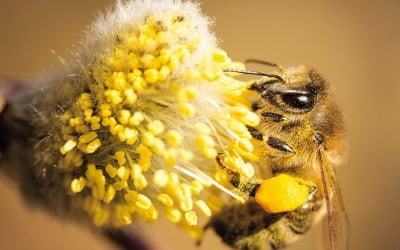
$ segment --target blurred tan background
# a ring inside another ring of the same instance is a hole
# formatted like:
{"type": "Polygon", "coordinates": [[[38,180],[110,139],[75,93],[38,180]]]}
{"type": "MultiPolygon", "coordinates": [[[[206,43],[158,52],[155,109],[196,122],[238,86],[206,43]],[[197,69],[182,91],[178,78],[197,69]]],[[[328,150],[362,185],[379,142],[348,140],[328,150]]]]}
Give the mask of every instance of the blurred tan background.
{"type": "MultiPolygon", "coordinates": [[[[270,1],[262,0],[240,1],[202,0],[202,9],[207,15],[215,18],[214,30],[219,38],[221,46],[235,59],[258,58],[278,62],[284,65],[306,64],[315,66],[332,84],[338,101],[345,113],[351,149],[347,161],[338,173],[352,228],[351,250],[386,249],[400,249],[398,237],[400,221],[400,197],[398,193],[400,186],[400,69],[400,1],[395,0],[377,1],[270,1]]],[[[25,0],[13,1],[0,0],[0,75],[29,80],[46,70],[49,66],[57,64],[58,58],[49,51],[54,50],[58,55],[66,56],[83,35],[82,31],[94,18],[96,14],[112,2],[104,0],[25,0]]],[[[0,175],[0,249],[116,249],[111,244],[97,237],[81,226],[60,221],[40,211],[32,211],[25,206],[11,181],[0,175]]],[[[193,242],[184,234],[174,230],[174,225],[138,226],[141,233],[150,235],[170,249],[196,249],[193,242]]],[[[317,249],[316,242],[319,236],[315,229],[290,250],[317,249]]],[[[201,249],[227,249],[209,231],[201,249]]]]}

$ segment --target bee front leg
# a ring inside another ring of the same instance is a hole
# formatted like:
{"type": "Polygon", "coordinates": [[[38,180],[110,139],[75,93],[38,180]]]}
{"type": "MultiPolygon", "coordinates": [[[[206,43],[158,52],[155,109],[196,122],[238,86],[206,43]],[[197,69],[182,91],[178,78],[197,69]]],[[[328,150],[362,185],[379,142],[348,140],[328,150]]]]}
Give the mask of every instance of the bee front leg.
{"type": "Polygon", "coordinates": [[[220,166],[230,177],[230,184],[236,188],[240,193],[246,196],[254,197],[259,187],[260,187],[261,181],[257,180],[254,178],[246,178],[241,176],[239,172],[235,171],[234,171],[225,165],[223,161],[223,153],[219,153],[216,157],[216,161],[219,167],[220,166]]]}

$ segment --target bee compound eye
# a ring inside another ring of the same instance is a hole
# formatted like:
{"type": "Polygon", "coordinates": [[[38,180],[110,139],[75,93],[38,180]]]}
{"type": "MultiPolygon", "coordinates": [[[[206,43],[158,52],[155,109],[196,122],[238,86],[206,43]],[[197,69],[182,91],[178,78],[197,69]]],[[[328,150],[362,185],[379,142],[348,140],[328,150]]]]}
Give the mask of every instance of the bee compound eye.
{"type": "Polygon", "coordinates": [[[304,110],[310,109],[314,106],[315,102],[315,98],[314,94],[307,92],[285,92],[281,94],[281,98],[283,102],[293,108],[304,110]]]}

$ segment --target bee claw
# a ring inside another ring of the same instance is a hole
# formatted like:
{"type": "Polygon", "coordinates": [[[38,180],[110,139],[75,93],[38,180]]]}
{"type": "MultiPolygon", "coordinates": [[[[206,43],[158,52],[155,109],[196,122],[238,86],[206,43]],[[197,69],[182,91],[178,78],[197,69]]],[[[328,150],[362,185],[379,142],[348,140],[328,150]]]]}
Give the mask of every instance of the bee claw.
{"type": "Polygon", "coordinates": [[[288,145],[283,141],[275,137],[268,137],[266,143],[270,146],[281,151],[286,152],[295,153],[295,151],[288,145]]]}

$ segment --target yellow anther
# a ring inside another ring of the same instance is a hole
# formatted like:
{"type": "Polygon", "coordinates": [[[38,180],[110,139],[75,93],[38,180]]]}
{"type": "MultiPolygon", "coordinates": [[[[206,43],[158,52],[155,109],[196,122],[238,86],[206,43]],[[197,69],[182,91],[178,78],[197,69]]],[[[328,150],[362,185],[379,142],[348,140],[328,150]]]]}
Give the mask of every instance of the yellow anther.
{"type": "Polygon", "coordinates": [[[191,189],[192,193],[197,194],[198,194],[202,191],[204,187],[203,186],[199,181],[195,180],[196,181],[192,181],[190,187],[191,185],[191,189]]]}
{"type": "Polygon", "coordinates": [[[248,133],[248,131],[245,125],[237,120],[235,119],[229,119],[227,122],[227,124],[228,128],[229,128],[235,132],[241,134],[248,133]]]}
{"type": "Polygon", "coordinates": [[[207,158],[213,159],[214,158],[217,156],[217,150],[215,148],[211,147],[205,147],[200,149],[201,153],[207,158]]]}
{"type": "Polygon", "coordinates": [[[176,196],[180,201],[179,205],[180,205],[181,210],[186,211],[192,210],[193,206],[193,204],[191,190],[190,186],[186,184],[180,184],[176,189],[176,196]]]}
{"type": "Polygon", "coordinates": [[[124,66],[123,62],[122,61],[122,60],[114,58],[109,58],[108,62],[112,68],[116,69],[117,70],[121,70],[124,66]]]}
{"type": "Polygon", "coordinates": [[[96,138],[97,138],[97,133],[93,131],[86,133],[80,136],[79,139],[79,143],[88,143],[92,141],[96,138]]]}
{"type": "Polygon", "coordinates": [[[125,164],[126,163],[125,152],[123,151],[118,151],[114,154],[117,160],[119,165],[121,166],[125,164]]]}
{"type": "Polygon", "coordinates": [[[116,89],[125,89],[127,86],[127,82],[126,77],[124,73],[125,72],[118,72],[117,74],[118,76],[114,78],[114,82],[113,80],[114,86],[112,86],[116,89]]]}
{"type": "MultiPolygon", "coordinates": [[[[154,51],[156,48],[157,44],[153,38],[149,37],[146,41],[143,47],[145,50],[150,51],[154,51]]],[[[153,60],[149,66],[150,68],[154,67],[154,69],[157,65],[154,66],[154,61],[156,60],[153,60]]]]}
{"type": "Polygon", "coordinates": [[[166,186],[169,180],[169,176],[164,169],[160,169],[156,170],[153,176],[153,183],[160,188],[162,188],[166,186]]]}
{"type": "Polygon", "coordinates": [[[250,126],[254,127],[258,125],[260,121],[260,117],[256,114],[252,112],[248,112],[245,116],[240,117],[240,120],[245,124],[249,126],[250,126]]]}
{"type": "Polygon", "coordinates": [[[148,197],[143,194],[139,194],[137,198],[137,201],[135,203],[137,207],[145,210],[150,209],[151,205],[152,207],[152,203],[151,201],[148,197]]]}
{"type": "Polygon", "coordinates": [[[193,226],[197,225],[197,217],[196,213],[192,210],[191,211],[187,211],[185,214],[185,220],[188,225],[193,226]]]}
{"type": "Polygon", "coordinates": [[[95,164],[88,164],[87,167],[87,169],[85,173],[87,179],[93,181],[95,180],[96,174],[96,168],[95,164]]]}
{"type": "Polygon", "coordinates": [[[134,90],[135,90],[139,91],[144,89],[147,85],[147,84],[146,80],[142,77],[138,76],[133,83],[133,86],[134,90]]]}
{"type": "Polygon", "coordinates": [[[104,93],[108,102],[114,104],[112,105],[117,105],[121,103],[122,101],[122,99],[120,91],[116,90],[106,90],[104,93]]]}
{"type": "Polygon", "coordinates": [[[172,208],[167,208],[166,211],[166,215],[165,213],[166,218],[170,220],[172,222],[176,223],[180,222],[181,218],[182,218],[182,214],[181,213],[178,209],[174,208],[170,207],[172,208]]]}
{"type": "Polygon", "coordinates": [[[129,88],[128,88],[124,90],[125,99],[125,103],[130,104],[130,105],[135,103],[136,102],[138,97],[137,96],[133,89],[129,88]]]}
{"type": "Polygon", "coordinates": [[[155,69],[148,69],[144,71],[144,76],[145,80],[149,83],[156,83],[158,80],[158,71],[155,69]]]}
{"type": "Polygon", "coordinates": [[[162,122],[158,120],[153,120],[155,121],[150,122],[147,127],[149,131],[150,132],[155,135],[158,135],[164,132],[165,126],[162,122]]]}
{"type": "Polygon", "coordinates": [[[101,104],[100,107],[100,115],[103,117],[107,117],[111,116],[112,112],[111,111],[111,105],[109,104],[101,104]]]}
{"type": "Polygon", "coordinates": [[[225,165],[230,168],[234,170],[240,170],[244,165],[245,164],[241,158],[234,156],[227,156],[223,158],[224,165],[225,165]]]}
{"type": "Polygon", "coordinates": [[[60,149],[61,154],[63,154],[63,155],[75,148],[77,144],[75,140],[68,140],[60,149]]]}
{"type": "MultiPolygon", "coordinates": [[[[100,123],[92,123],[90,127],[92,130],[96,130],[100,129],[101,125],[100,127],[100,123]]],[[[85,132],[89,132],[87,131],[85,130],[85,132]]]]}
{"type": "Polygon", "coordinates": [[[169,50],[165,49],[161,49],[160,52],[160,54],[158,58],[161,64],[167,64],[170,58],[170,57],[171,54],[169,50]]]}
{"type": "Polygon", "coordinates": [[[167,166],[174,166],[176,163],[176,155],[175,150],[171,149],[167,150],[166,150],[163,155],[166,162],[167,166]]]}
{"type": "Polygon", "coordinates": [[[168,207],[172,207],[174,203],[172,199],[168,194],[162,193],[158,195],[157,199],[163,204],[168,207]]]}
{"type": "Polygon", "coordinates": [[[204,79],[210,82],[217,80],[218,76],[217,75],[213,70],[207,68],[205,69],[201,72],[203,77],[204,77],[204,79]]]}
{"type": "Polygon", "coordinates": [[[140,62],[143,64],[144,68],[151,68],[150,66],[155,57],[153,55],[149,54],[145,54],[140,58],[140,62]]]}
{"type": "Polygon", "coordinates": [[[126,125],[128,122],[131,116],[131,112],[128,110],[124,109],[119,112],[118,120],[121,124],[126,125]]]}
{"type": "Polygon", "coordinates": [[[127,126],[124,130],[124,134],[126,141],[127,144],[130,145],[134,144],[137,140],[138,136],[138,133],[136,129],[127,128],[127,126]]]}
{"type": "Polygon", "coordinates": [[[166,139],[169,144],[173,146],[176,146],[181,144],[183,139],[182,135],[177,131],[176,130],[172,130],[168,132],[166,136],[166,139]]]}
{"type": "Polygon", "coordinates": [[[76,178],[72,180],[71,184],[70,185],[71,190],[73,193],[77,193],[81,192],[84,188],[86,184],[86,179],[84,177],[80,177],[79,179],[76,178]]]}
{"type": "Polygon", "coordinates": [[[84,112],[84,116],[87,117],[91,117],[92,116],[94,111],[92,110],[94,109],[85,109],[84,112]]]}
{"type": "Polygon", "coordinates": [[[104,187],[106,183],[106,179],[104,175],[102,170],[100,169],[96,169],[95,171],[95,175],[94,182],[95,182],[97,186],[102,187],[104,187]]]}
{"type": "Polygon", "coordinates": [[[185,74],[185,78],[190,82],[196,81],[200,79],[201,78],[201,74],[199,70],[195,69],[188,69],[185,74]]]}
{"type": "Polygon", "coordinates": [[[237,143],[238,148],[244,151],[251,152],[254,150],[254,146],[253,145],[250,141],[245,139],[240,139],[242,140],[238,140],[237,143]]]}
{"type": "Polygon", "coordinates": [[[190,54],[190,53],[187,48],[183,46],[179,46],[175,51],[174,54],[178,56],[180,59],[184,59],[188,57],[190,54]]]}
{"type": "Polygon", "coordinates": [[[126,50],[121,46],[116,46],[114,49],[114,53],[116,58],[123,58],[127,56],[126,54],[126,50]]]}
{"type": "Polygon", "coordinates": [[[240,173],[246,178],[251,178],[253,177],[255,172],[254,173],[254,168],[250,163],[246,163],[244,164],[243,164],[240,170],[240,173]]]}
{"type": "Polygon", "coordinates": [[[218,63],[222,63],[227,61],[228,59],[227,53],[225,51],[218,49],[212,52],[213,61],[218,63]]]}
{"type": "Polygon", "coordinates": [[[134,180],[139,179],[142,174],[142,170],[140,166],[138,164],[134,163],[133,165],[132,163],[131,170],[131,178],[134,180]]]}
{"type": "Polygon", "coordinates": [[[100,112],[100,116],[104,118],[104,117],[108,117],[112,115],[112,113],[110,109],[101,109],[100,112]]]}
{"type": "Polygon", "coordinates": [[[129,121],[129,125],[137,126],[138,125],[144,120],[144,116],[142,112],[136,112],[133,114],[134,115],[130,117],[129,121]]]}
{"type": "Polygon", "coordinates": [[[212,213],[211,210],[207,204],[208,203],[206,203],[202,200],[198,200],[195,202],[195,206],[207,217],[210,217],[212,213]]]}
{"type": "Polygon", "coordinates": [[[215,142],[213,138],[211,136],[207,135],[200,135],[196,137],[195,141],[195,145],[199,147],[199,148],[210,147],[212,147],[211,148],[215,146],[215,142]]]}
{"type": "Polygon", "coordinates": [[[90,128],[86,125],[77,125],[75,131],[78,133],[86,133],[90,131],[90,128]]]}
{"type": "Polygon", "coordinates": [[[176,55],[172,54],[171,56],[170,54],[170,59],[168,65],[168,66],[171,70],[175,70],[179,65],[180,61],[180,58],[176,55]]]}
{"type": "Polygon", "coordinates": [[[61,121],[66,122],[70,120],[68,119],[71,119],[73,114],[72,113],[71,111],[67,111],[60,117],[61,121]]]}
{"type": "Polygon", "coordinates": [[[107,189],[103,200],[105,203],[109,203],[114,199],[116,192],[115,188],[111,185],[109,185],[107,189]]]}
{"type": "Polygon", "coordinates": [[[100,106],[100,110],[110,110],[111,109],[111,105],[109,104],[101,104],[100,106]]]}
{"type": "Polygon", "coordinates": [[[155,154],[162,155],[164,154],[165,150],[165,145],[163,141],[159,138],[155,138],[154,141],[153,145],[151,146],[155,154]]]}
{"type": "Polygon", "coordinates": [[[198,92],[196,88],[192,86],[189,86],[185,88],[185,93],[186,97],[190,100],[195,99],[197,95],[197,91],[198,92]]]}
{"type": "Polygon", "coordinates": [[[179,113],[185,116],[189,117],[193,117],[195,115],[196,111],[196,109],[194,105],[190,103],[185,103],[179,106],[179,113]]]}
{"type": "Polygon", "coordinates": [[[149,220],[154,220],[158,219],[159,215],[159,213],[153,205],[148,211],[149,216],[149,220]]]}
{"type": "Polygon", "coordinates": [[[129,177],[129,173],[130,171],[126,168],[122,166],[118,168],[117,173],[118,177],[122,180],[127,180],[129,177]]]}
{"type": "Polygon", "coordinates": [[[110,164],[108,164],[105,169],[108,174],[111,178],[113,178],[117,175],[118,171],[118,169],[114,167],[110,164]]]}
{"type": "Polygon", "coordinates": [[[100,146],[101,148],[101,143],[100,138],[99,140],[98,138],[90,142],[87,146],[86,150],[85,154],[86,153],[90,154],[95,152],[100,146]]]}
{"type": "Polygon", "coordinates": [[[118,124],[114,126],[110,126],[110,132],[114,135],[116,135],[124,130],[124,126],[120,124],[118,124]]]}
{"type": "Polygon", "coordinates": [[[148,146],[152,146],[154,144],[155,138],[154,134],[153,134],[149,132],[144,132],[142,135],[142,139],[144,144],[148,146]]]}
{"type": "Polygon", "coordinates": [[[120,180],[122,181],[118,181],[113,184],[114,188],[119,191],[127,188],[128,186],[128,184],[126,180],[120,180]]]}
{"type": "MultiPolygon", "coordinates": [[[[128,60],[127,64],[131,67],[129,68],[136,69],[140,67],[139,57],[135,54],[135,53],[131,52],[131,54],[130,52],[128,56],[128,60]]],[[[129,73],[128,75],[128,80],[129,78],[129,73]]]]}
{"type": "Polygon", "coordinates": [[[128,80],[133,83],[136,79],[138,76],[138,75],[133,72],[129,73],[128,74],[128,80]]]}
{"type": "Polygon", "coordinates": [[[138,193],[132,190],[129,190],[124,196],[125,201],[129,203],[133,203],[137,200],[138,194],[138,193]]]}
{"type": "Polygon", "coordinates": [[[197,133],[204,135],[209,135],[211,134],[211,130],[209,126],[203,122],[196,122],[194,125],[194,127],[197,133]]]}
{"type": "Polygon", "coordinates": [[[93,217],[93,222],[95,225],[100,227],[100,226],[104,225],[107,221],[109,217],[109,211],[101,209],[99,209],[95,211],[93,217]]]}
{"type": "Polygon", "coordinates": [[[167,66],[163,65],[158,72],[158,79],[159,81],[163,81],[166,80],[171,73],[170,69],[167,66]]]}
{"type": "Polygon", "coordinates": [[[178,157],[183,160],[188,162],[192,160],[194,157],[193,153],[191,151],[183,149],[180,149],[178,152],[178,157]]]}
{"type": "Polygon", "coordinates": [[[135,186],[137,190],[142,190],[146,188],[148,184],[147,180],[144,176],[144,174],[143,176],[142,174],[137,177],[136,176],[134,182],[134,186],[135,186]]]}

